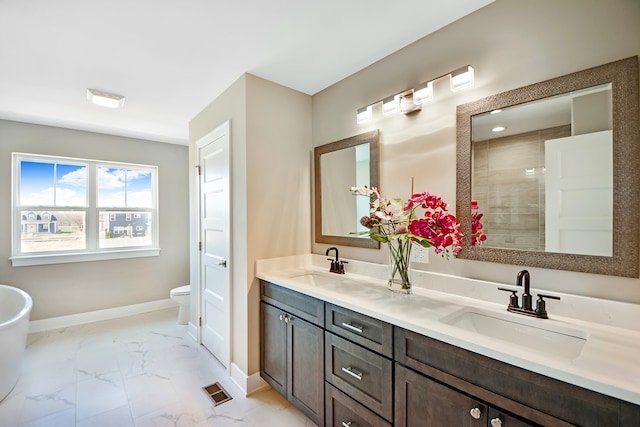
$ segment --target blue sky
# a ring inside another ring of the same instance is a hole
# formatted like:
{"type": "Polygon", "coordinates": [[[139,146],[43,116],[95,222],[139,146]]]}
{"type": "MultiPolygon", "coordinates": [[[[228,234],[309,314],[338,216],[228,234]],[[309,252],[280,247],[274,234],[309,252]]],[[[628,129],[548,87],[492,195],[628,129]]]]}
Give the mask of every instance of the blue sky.
{"type": "Polygon", "coordinates": [[[22,205],[34,205],[61,206],[86,206],[87,188],[86,166],[77,165],[46,163],[22,161],[21,166],[20,195],[22,205]]]}
{"type": "MultiPolygon", "coordinates": [[[[20,185],[21,205],[48,206],[87,206],[87,167],[83,165],[21,161],[21,174],[20,185]]],[[[152,173],[146,170],[126,169],[102,167],[98,167],[98,206],[103,207],[152,207],[152,173]]]]}

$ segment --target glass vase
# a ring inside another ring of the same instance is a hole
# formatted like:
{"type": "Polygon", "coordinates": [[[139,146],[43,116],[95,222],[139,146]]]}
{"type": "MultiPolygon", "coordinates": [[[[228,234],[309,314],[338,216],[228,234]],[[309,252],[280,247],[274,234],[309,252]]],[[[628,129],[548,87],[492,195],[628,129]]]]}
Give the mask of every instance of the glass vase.
{"type": "Polygon", "coordinates": [[[389,270],[388,285],[390,290],[402,293],[411,294],[412,289],[410,261],[412,242],[408,239],[398,239],[390,241],[387,245],[389,250],[389,270]]]}

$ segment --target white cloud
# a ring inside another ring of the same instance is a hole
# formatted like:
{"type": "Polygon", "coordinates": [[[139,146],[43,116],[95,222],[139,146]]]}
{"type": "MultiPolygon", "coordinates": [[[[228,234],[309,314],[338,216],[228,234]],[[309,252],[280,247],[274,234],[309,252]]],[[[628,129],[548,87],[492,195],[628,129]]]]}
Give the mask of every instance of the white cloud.
{"type": "Polygon", "coordinates": [[[86,206],[86,192],[79,193],[71,189],[65,188],[58,188],[56,191],[56,206],[86,206]]]}
{"type": "Polygon", "coordinates": [[[129,207],[152,207],[152,193],[147,191],[141,191],[139,192],[128,192],[127,203],[129,207]]]}
{"type": "Polygon", "coordinates": [[[150,171],[117,169],[111,169],[100,167],[98,170],[98,182],[99,188],[106,189],[115,189],[124,187],[126,181],[131,181],[148,177],[151,173],[150,171]]]}
{"type": "Polygon", "coordinates": [[[21,195],[21,205],[42,206],[52,206],[54,203],[54,192],[56,196],[56,206],[86,206],[86,199],[85,192],[80,193],[68,188],[58,188],[55,191],[53,187],[50,187],[39,192],[31,193],[26,195],[24,194],[21,195]]]}
{"type": "Polygon", "coordinates": [[[59,179],[58,182],[60,184],[73,186],[78,187],[82,186],[82,187],[86,186],[87,180],[87,173],[86,168],[81,168],[66,174],[59,179]]]}
{"type": "Polygon", "coordinates": [[[28,194],[21,194],[21,199],[20,201],[21,205],[44,206],[49,206],[53,204],[54,196],[54,189],[55,188],[51,187],[40,191],[28,194]]]}
{"type": "Polygon", "coordinates": [[[98,188],[103,189],[112,189],[123,188],[125,184],[124,179],[124,171],[120,170],[115,170],[110,173],[108,169],[100,167],[98,170],[98,188]]]}

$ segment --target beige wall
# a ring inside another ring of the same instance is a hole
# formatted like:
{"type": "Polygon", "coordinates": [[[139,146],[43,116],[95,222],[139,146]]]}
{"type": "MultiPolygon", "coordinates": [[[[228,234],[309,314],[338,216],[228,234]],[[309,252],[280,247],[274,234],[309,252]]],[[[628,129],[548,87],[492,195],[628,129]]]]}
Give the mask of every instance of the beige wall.
{"type": "Polygon", "coordinates": [[[16,286],[28,292],[34,301],[31,319],[36,320],[136,304],[168,298],[171,289],[188,283],[188,242],[187,147],[176,145],[24,123],[0,120],[0,220],[3,237],[0,241],[0,283],[16,286]],[[157,165],[159,188],[159,238],[161,250],[160,256],[130,259],[22,267],[12,267],[8,259],[11,255],[10,229],[11,225],[11,152],[21,152],[157,165]]]}
{"type": "MultiPolygon", "coordinates": [[[[455,208],[456,105],[561,75],[635,55],[640,54],[640,3],[636,0],[594,1],[572,0],[498,0],[484,8],[401,50],[313,96],[313,145],[317,146],[378,128],[381,132],[381,189],[387,196],[406,198],[410,192],[411,177],[415,177],[415,190],[440,194],[455,208]],[[473,65],[477,74],[474,88],[455,93],[449,92],[447,79],[436,82],[434,89],[435,99],[416,114],[382,118],[379,106],[374,108],[374,122],[364,126],[355,124],[356,109],[467,64],[473,65]]],[[[532,286],[544,289],[640,303],[640,280],[533,268],[529,268],[532,274],[532,286]]],[[[431,254],[429,270],[513,284],[517,271],[524,267],[460,260],[446,261],[431,254]]],[[[385,262],[384,251],[346,247],[339,250],[342,256],[368,261],[385,262]]],[[[324,253],[326,246],[313,243],[313,253],[324,253]]]]}
{"type": "MultiPolygon", "coordinates": [[[[231,120],[232,195],[232,297],[232,363],[249,376],[259,371],[259,285],[254,273],[255,260],[295,254],[308,253],[311,245],[310,226],[311,220],[310,203],[311,102],[311,97],[246,73],[190,122],[190,157],[195,163],[195,142],[222,123],[231,120]]],[[[193,254],[192,260],[197,260],[197,254],[193,254]]]]}
{"type": "MultiPolygon", "coordinates": [[[[220,96],[206,107],[190,122],[189,128],[190,142],[189,149],[190,165],[196,165],[197,150],[195,144],[198,140],[225,122],[230,121],[231,173],[231,225],[232,229],[230,271],[232,307],[232,338],[231,361],[239,366],[244,366],[246,372],[248,348],[246,339],[247,333],[247,282],[247,250],[246,227],[247,214],[246,163],[246,99],[245,76],[242,76],[220,96]]],[[[191,213],[192,245],[190,274],[192,287],[197,285],[198,254],[195,250],[197,246],[197,231],[195,227],[198,210],[197,198],[193,197],[195,193],[195,176],[192,172],[190,179],[191,213]]],[[[191,304],[191,322],[197,324],[198,306],[191,304]]],[[[196,294],[196,290],[192,288],[192,296],[196,294]]]]}

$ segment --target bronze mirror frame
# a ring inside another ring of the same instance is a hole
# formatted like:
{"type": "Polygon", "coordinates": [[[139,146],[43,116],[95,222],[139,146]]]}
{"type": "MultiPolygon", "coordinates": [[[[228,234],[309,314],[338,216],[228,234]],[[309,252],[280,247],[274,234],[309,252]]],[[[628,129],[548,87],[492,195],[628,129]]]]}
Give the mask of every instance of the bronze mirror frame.
{"type": "Polygon", "coordinates": [[[464,236],[471,236],[471,177],[472,173],[471,128],[472,116],[520,104],[608,83],[612,83],[613,151],[613,253],[612,257],[544,252],[473,246],[470,238],[465,238],[462,249],[457,258],[472,260],[616,276],[639,278],[639,258],[640,235],[640,161],[639,114],[638,55],[624,59],[498,94],[457,106],[456,213],[464,236]]]}
{"type": "Polygon", "coordinates": [[[320,146],[314,148],[314,175],[315,207],[315,242],[338,245],[379,249],[380,243],[367,237],[352,237],[344,236],[324,235],[322,228],[322,199],[321,180],[322,176],[321,165],[321,155],[349,148],[365,143],[369,143],[370,169],[370,178],[369,185],[372,187],[379,187],[379,129],[361,134],[331,143],[320,146]]]}

